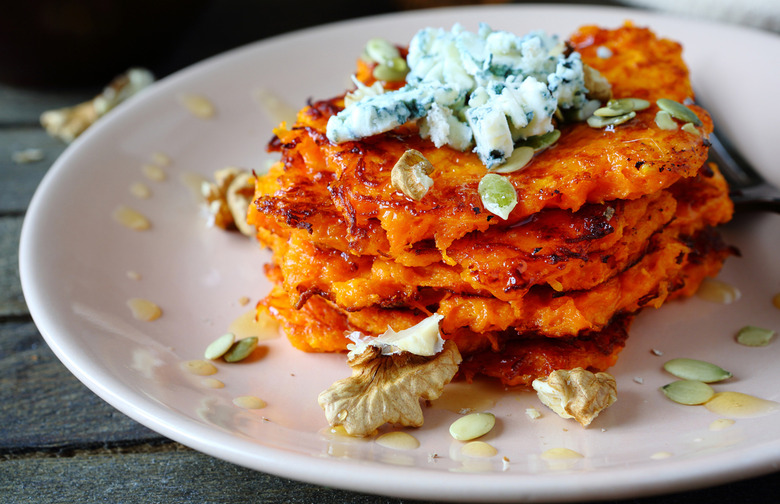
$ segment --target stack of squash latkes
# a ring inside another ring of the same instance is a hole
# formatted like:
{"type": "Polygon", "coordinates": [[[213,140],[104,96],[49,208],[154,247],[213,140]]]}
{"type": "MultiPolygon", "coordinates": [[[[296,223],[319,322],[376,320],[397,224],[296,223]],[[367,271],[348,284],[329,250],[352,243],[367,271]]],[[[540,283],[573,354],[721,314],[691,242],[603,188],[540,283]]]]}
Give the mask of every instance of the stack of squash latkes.
{"type": "MultiPolygon", "coordinates": [[[[346,350],[348,332],[379,335],[389,327],[401,331],[435,312],[444,316],[440,326],[443,338],[455,340],[464,358],[460,373],[468,378],[481,374],[497,377],[506,385],[524,385],[555,370],[581,367],[599,372],[614,364],[627,339],[629,323],[641,309],[694,293],[704,277],[716,275],[731,249],[724,245],[713,227],[730,219],[733,210],[725,182],[714,166],[706,163],[711,120],[707,112],[693,103],[688,106],[704,123],[696,129],[660,129],[655,120],[660,97],[691,104],[693,94],[679,44],[658,38],[649,30],[628,25],[612,30],[584,26],[568,40],[584,61],[610,81],[614,98],[635,97],[653,104],[622,125],[596,129],[582,122],[556,124],[563,134],[555,145],[537,154],[525,168],[506,176],[517,192],[518,202],[506,221],[484,209],[477,187],[487,170],[476,154],[433,145],[420,137],[415,123],[361,140],[334,144],[325,135],[327,120],[343,108],[343,97],[311,103],[300,112],[296,124],[278,128],[269,146],[283,157],[268,173],[258,179],[248,221],[257,227],[259,241],[273,250],[273,263],[265,267],[275,287],[257,307],[277,317],[294,346],[305,351],[330,352],[346,350]],[[407,149],[419,150],[432,164],[434,184],[421,200],[415,201],[390,186],[390,170],[407,149]]],[[[363,62],[357,77],[371,85],[370,73],[363,62]]]]}

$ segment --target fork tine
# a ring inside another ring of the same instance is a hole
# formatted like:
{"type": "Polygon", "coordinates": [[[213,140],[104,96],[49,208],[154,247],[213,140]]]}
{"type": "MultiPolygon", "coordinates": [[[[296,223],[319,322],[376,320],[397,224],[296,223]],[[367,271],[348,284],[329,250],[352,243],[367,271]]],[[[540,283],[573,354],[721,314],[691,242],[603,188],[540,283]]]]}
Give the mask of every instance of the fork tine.
{"type": "Polygon", "coordinates": [[[731,190],[730,195],[737,211],[768,211],[780,213],[780,190],[769,184],[729,142],[725,137],[720,136],[715,132],[709,136],[710,146],[708,161],[715,163],[729,184],[731,190]]]}

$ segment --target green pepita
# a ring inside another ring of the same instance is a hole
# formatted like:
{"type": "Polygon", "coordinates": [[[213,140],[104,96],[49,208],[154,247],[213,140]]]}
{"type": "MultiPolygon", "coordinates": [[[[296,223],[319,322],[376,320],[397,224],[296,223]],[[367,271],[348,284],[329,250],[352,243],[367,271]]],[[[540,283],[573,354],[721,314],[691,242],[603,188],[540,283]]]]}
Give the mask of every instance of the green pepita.
{"type": "Polygon", "coordinates": [[[697,405],[705,403],[714,396],[714,390],[710,386],[703,382],[694,380],[679,380],[661,387],[662,392],[671,400],[680,404],[689,405],[697,405]]]}
{"type": "Polygon", "coordinates": [[[611,108],[619,107],[620,108],[627,108],[628,110],[639,111],[644,110],[650,107],[650,102],[646,100],[638,98],[622,98],[620,99],[612,99],[608,101],[607,106],[611,108]]]}
{"type": "Polygon", "coordinates": [[[245,338],[235,342],[228,352],[224,354],[223,358],[227,362],[237,362],[246,358],[257,348],[258,339],[255,335],[251,337],[245,338]]]}
{"type": "Polygon", "coordinates": [[[662,110],[658,111],[655,117],[655,122],[658,127],[663,130],[675,130],[678,128],[678,124],[674,120],[668,112],[662,110]]]}
{"type": "Polygon", "coordinates": [[[535,149],[529,146],[521,146],[514,149],[512,153],[505,163],[501,164],[496,169],[490,169],[491,173],[511,173],[521,169],[530,162],[534,155],[535,149]]]}
{"type": "Polygon", "coordinates": [[[478,190],[482,203],[486,210],[506,220],[517,203],[517,193],[512,184],[506,178],[494,173],[489,173],[482,177],[478,186],[478,190]]]}
{"type": "Polygon", "coordinates": [[[372,73],[377,80],[388,82],[404,80],[409,68],[404,65],[403,69],[396,68],[396,67],[386,63],[380,63],[375,66],[372,73]]]}
{"type": "Polygon", "coordinates": [[[776,333],[771,330],[755,326],[747,326],[740,329],[737,335],[737,342],[743,345],[756,347],[768,345],[776,333]]]}
{"type": "Polygon", "coordinates": [[[540,151],[554,144],[560,138],[561,134],[560,130],[555,129],[553,131],[540,135],[531,136],[526,139],[519,142],[515,147],[522,147],[524,146],[532,148],[536,152],[540,151]]]}
{"type": "Polygon", "coordinates": [[[212,360],[218,359],[228,352],[235,342],[235,335],[231,333],[228,333],[221,336],[208,345],[204,353],[204,357],[207,359],[212,360]]]}
{"type": "Polygon", "coordinates": [[[636,112],[632,111],[628,113],[623,115],[612,117],[603,117],[595,115],[591,116],[587,120],[588,125],[594,128],[602,128],[608,126],[612,126],[622,124],[636,117],[636,112]]]}
{"type": "Polygon", "coordinates": [[[680,129],[690,134],[696,135],[697,136],[701,136],[701,132],[695,127],[693,123],[689,122],[680,127],[682,128],[680,129]]]}
{"type": "Polygon", "coordinates": [[[677,358],[666,362],[663,367],[666,371],[679,378],[687,380],[693,380],[709,383],[721,381],[733,377],[732,373],[723,369],[716,365],[704,361],[686,358],[677,358]]]}
{"type": "Polygon", "coordinates": [[[492,413],[475,413],[464,416],[452,423],[449,430],[452,437],[457,440],[464,441],[470,441],[486,434],[495,426],[495,417],[492,413]]]}
{"type": "Polygon", "coordinates": [[[381,64],[386,63],[395,58],[400,57],[400,52],[397,47],[396,47],[387,40],[380,38],[373,38],[366,43],[365,50],[365,55],[372,61],[381,64]]]}
{"type": "Polygon", "coordinates": [[[620,99],[612,99],[608,101],[606,106],[598,109],[593,114],[602,117],[614,117],[621,116],[633,111],[640,111],[648,108],[651,104],[646,100],[635,98],[624,98],[620,99]]]}
{"type": "Polygon", "coordinates": [[[695,127],[702,126],[703,124],[696,114],[691,109],[684,105],[671,99],[661,98],[656,102],[660,109],[669,113],[674,118],[687,123],[693,123],[695,127]]]}

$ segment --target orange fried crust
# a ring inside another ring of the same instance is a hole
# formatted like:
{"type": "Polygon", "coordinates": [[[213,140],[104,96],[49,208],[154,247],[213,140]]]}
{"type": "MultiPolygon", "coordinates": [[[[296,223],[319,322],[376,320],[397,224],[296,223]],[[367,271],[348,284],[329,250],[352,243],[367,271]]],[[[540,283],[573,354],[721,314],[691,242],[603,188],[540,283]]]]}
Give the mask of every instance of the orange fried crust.
{"type": "MultiPolygon", "coordinates": [[[[679,44],[658,38],[647,29],[626,25],[613,31],[585,26],[571,37],[570,46],[612,83],[613,96],[644,98],[653,104],[628,122],[610,129],[595,129],[582,122],[557,124],[562,134],[557,143],[538,154],[521,170],[506,176],[518,194],[518,204],[505,221],[483,207],[476,187],[487,170],[475,154],[436,146],[420,137],[414,123],[359,141],[332,144],[325,136],[326,122],[343,108],[343,97],[311,103],[300,112],[295,125],[278,127],[268,149],[280,152],[283,159],[257,180],[254,204],[249,207],[248,222],[258,227],[258,241],[273,251],[273,263],[266,270],[276,287],[257,307],[277,317],[294,346],[305,351],[343,351],[349,341],[344,334],[355,330],[376,336],[390,327],[401,331],[435,312],[444,316],[440,326],[444,338],[454,340],[465,359],[461,374],[469,379],[475,374],[494,376],[507,385],[525,385],[555,369],[581,367],[601,371],[615,363],[634,315],[645,307],[658,307],[668,299],[692,294],[705,276],[714,276],[732,250],[721,241],[714,227],[729,220],[733,211],[726,183],[715,166],[705,165],[712,123],[706,111],[694,104],[690,106],[703,122],[702,135],[658,128],[655,121],[658,97],[689,102],[693,95],[679,44]],[[390,170],[407,148],[419,150],[434,166],[432,187],[420,202],[410,199],[390,186],[390,170]],[[609,59],[595,56],[597,47],[606,46],[614,53],[609,59]]],[[[371,84],[370,68],[360,62],[357,77],[371,84]]]]}

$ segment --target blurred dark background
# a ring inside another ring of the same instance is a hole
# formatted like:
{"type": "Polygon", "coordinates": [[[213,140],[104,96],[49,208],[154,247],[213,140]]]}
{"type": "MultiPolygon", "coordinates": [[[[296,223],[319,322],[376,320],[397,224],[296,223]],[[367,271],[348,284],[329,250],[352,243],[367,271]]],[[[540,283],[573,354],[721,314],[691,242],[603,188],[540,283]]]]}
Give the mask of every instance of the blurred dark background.
{"type": "MultiPolygon", "coordinates": [[[[460,0],[295,0],[279,1],[257,0],[24,0],[5,3],[0,18],[0,81],[8,85],[31,88],[101,87],[131,66],[148,67],[159,78],[205,58],[251,42],[289,31],[339,20],[413,9],[488,3],[523,3],[504,0],[470,1],[460,0]]],[[[548,3],[619,4],[610,0],[556,0],[548,3]]]]}

